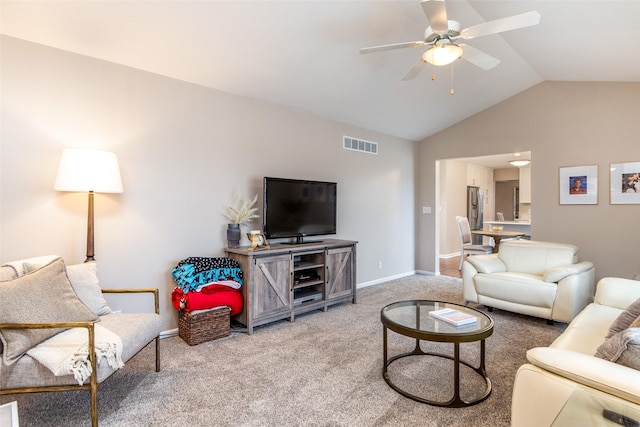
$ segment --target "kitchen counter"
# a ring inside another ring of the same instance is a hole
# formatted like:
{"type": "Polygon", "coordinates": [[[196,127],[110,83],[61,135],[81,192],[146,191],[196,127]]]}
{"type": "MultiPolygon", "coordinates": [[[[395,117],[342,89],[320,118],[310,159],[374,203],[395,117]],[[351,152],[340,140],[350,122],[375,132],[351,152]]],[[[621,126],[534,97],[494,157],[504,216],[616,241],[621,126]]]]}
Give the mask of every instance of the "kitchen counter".
{"type": "Polygon", "coordinates": [[[531,225],[531,221],[529,220],[521,220],[511,221],[503,220],[505,221],[491,220],[485,220],[484,223],[498,225],[509,225],[516,224],[531,225]]]}
{"type": "Polygon", "coordinates": [[[503,221],[486,220],[484,223],[484,227],[487,231],[491,225],[504,226],[503,231],[509,231],[524,232],[526,236],[531,236],[531,221],[520,220],[518,221],[503,221]]]}

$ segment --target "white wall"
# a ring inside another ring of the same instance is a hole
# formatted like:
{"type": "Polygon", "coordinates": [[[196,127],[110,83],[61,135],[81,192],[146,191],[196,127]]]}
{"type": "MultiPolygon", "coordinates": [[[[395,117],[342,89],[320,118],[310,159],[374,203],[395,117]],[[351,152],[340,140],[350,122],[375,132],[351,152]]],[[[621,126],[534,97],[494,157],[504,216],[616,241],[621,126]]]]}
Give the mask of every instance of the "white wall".
{"type": "MultiPolygon", "coordinates": [[[[640,272],[640,252],[636,251],[638,232],[635,219],[640,213],[640,205],[611,205],[609,201],[609,163],[639,162],[638,137],[640,133],[640,83],[590,83],[544,82],[467,119],[421,142],[419,149],[418,184],[417,204],[426,206],[435,204],[437,160],[465,157],[475,157],[512,152],[531,151],[532,235],[538,240],[574,243],[580,248],[580,259],[594,261],[597,278],[608,276],[632,278],[640,272]],[[598,205],[560,205],[558,201],[558,176],[560,166],[598,165],[598,205]]],[[[437,262],[434,237],[436,220],[433,215],[417,222],[416,267],[421,270],[433,270],[437,262]]]]}
{"type": "MultiPolygon", "coordinates": [[[[53,186],[62,149],[68,147],[110,149],[118,154],[125,193],[113,195],[95,195],[96,251],[100,277],[104,287],[159,287],[165,330],[177,326],[176,315],[168,299],[173,286],[170,271],[180,260],[189,256],[224,256],[226,221],[222,213],[238,192],[247,198],[260,191],[263,176],[272,176],[337,181],[338,187],[338,238],[359,240],[357,260],[358,284],[414,272],[415,174],[415,143],[176,80],[8,37],[1,37],[2,124],[0,146],[0,259],[5,261],[52,253],[61,255],[68,264],[83,262],[85,255],[87,195],[55,192],[53,186]],[[341,149],[343,134],[379,142],[379,155],[364,154],[341,149]]],[[[139,303],[120,300],[115,303],[130,310],[139,303]]]]}
{"type": "Polygon", "coordinates": [[[455,221],[455,216],[466,216],[466,206],[467,200],[466,196],[467,176],[467,162],[456,160],[440,161],[440,187],[441,189],[438,209],[440,217],[439,234],[440,238],[439,243],[440,250],[440,255],[444,257],[451,257],[459,254],[461,245],[457,223],[455,221]]]}

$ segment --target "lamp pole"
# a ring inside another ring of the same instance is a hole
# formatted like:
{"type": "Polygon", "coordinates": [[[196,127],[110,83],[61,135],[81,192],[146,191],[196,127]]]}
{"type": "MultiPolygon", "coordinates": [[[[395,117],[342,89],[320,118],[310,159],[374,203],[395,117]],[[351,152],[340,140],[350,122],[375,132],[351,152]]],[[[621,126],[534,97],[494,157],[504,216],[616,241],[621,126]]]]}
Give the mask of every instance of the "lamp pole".
{"type": "Polygon", "coordinates": [[[88,197],[88,208],[87,231],[87,240],[86,257],[85,262],[95,261],[94,244],[94,192],[89,190],[88,197]]]}

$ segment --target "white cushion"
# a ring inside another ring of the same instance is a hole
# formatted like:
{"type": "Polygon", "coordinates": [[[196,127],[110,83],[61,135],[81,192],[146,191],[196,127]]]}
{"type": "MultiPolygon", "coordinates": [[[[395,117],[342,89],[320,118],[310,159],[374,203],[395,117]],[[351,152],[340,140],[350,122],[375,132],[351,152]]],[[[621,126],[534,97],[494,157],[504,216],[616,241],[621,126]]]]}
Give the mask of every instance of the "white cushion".
{"type": "Polygon", "coordinates": [[[605,337],[611,324],[620,314],[621,310],[612,307],[591,303],[580,312],[571,322],[563,333],[554,340],[550,347],[578,352],[588,355],[593,355],[601,344],[605,341],[605,337]]]}
{"type": "Polygon", "coordinates": [[[557,285],[544,282],[540,276],[519,273],[503,272],[501,273],[484,274],[480,273],[475,276],[475,287],[479,295],[529,306],[551,308],[556,298],[557,285]]]}
{"type": "Polygon", "coordinates": [[[567,265],[574,263],[579,249],[575,245],[536,241],[520,240],[513,240],[501,243],[498,254],[499,258],[504,262],[507,267],[507,271],[514,271],[524,273],[534,274],[542,276],[549,269],[560,266],[567,265]]]}
{"type": "Polygon", "coordinates": [[[14,261],[4,263],[3,266],[7,266],[13,268],[15,271],[17,276],[21,276],[27,272],[24,268],[25,263],[34,264],[34,265],[43,266],[48,264],[52,261],[61,257],[51,254],[53,255],[47,255],[35,257],[14,261]]]}
{"type": "Polygon", "coordinates": [[[108,305],[102,293],[97,273],[97,262],[85,262],[85,263],[67,266],[67,273],[73,287],[81,301],[91,309],[96,315],[101,316],[113,313],[108,305]]]}

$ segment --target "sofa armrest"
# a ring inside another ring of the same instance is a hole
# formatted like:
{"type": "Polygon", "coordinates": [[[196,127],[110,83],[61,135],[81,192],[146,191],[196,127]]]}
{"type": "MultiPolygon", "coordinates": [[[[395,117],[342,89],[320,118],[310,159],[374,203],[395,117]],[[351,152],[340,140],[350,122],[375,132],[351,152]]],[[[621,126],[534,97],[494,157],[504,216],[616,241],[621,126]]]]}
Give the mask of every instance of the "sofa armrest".
{"type": "Polygon", "coordinates": [[[476,255],[467,257],[465,261],[472,265],[479,273],[486,273],[505,272],[507,268],[503,261],[498,257],[498,254],[491,254],[487,255],[476,255]]]}
{"type": "Polygon", "coordinates": [[[154,297],[154,303],[155,313],[159,315],[159,290],[156,288],[144,288],[130,289],[125,288],[121,289],[102,289],[102,293],[153,293],[154,297]]]}
{"type": "Polygon", "coordinates": [[[640,281],[628,279],[611,277],[601,278],[597,285],[595,297],[595,302],[599,304],[618,308],[624,310],[640,297],[640,281]]]}
{"type": "Polygon", "coordinates": [[[54,322],[32,323],[0,323],[0,329],[37,329],[60,328],[70,328],[81,327],[86,328],[90,330],[94,330],[94,322],[84,321],[80,321],[76,322],[54,322]]]}
{"type": "Polygon", "coordinates": [[[572,351],[546,347],[540,347],[527,350],[527,359],[534,365],[580,384],[587,386],[640,405],[640,371],[592,356],[572,351]]]}
{"type": "Polygon", "coordinates": [[[595,290],[595,269],[591,263],[587,263],[592,267],[577,274],[572,274],[564,278],[557,283],[557,287],[556,298],[553,305],[552,316],[553,320],[569,323],[590,303],[593,301],[595,290]]]}
{"type": "Polygon", "coordinates": [[[544,272],[543,277],[543,281],[550,283],[556,283],[567,277],[571,275],[577,274],[588,271],[594,267],[593,263],[587,261],[583,261],[583,262],[572,264],[554,267],[549,269],[544,272]]]}

